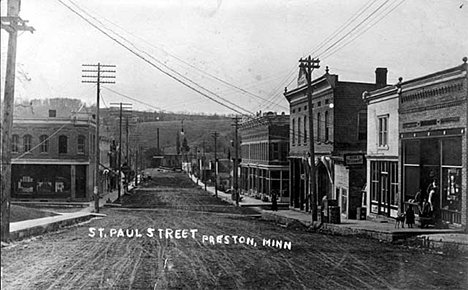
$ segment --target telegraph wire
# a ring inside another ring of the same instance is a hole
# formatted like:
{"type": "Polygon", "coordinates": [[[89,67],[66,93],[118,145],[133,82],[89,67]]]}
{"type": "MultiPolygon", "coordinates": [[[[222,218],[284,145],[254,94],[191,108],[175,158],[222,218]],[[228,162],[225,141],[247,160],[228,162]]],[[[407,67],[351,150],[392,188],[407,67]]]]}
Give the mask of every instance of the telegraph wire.
{"type": "MultiPolygon", "coordinates": [[[[193,81],[189,78],[182,75],[182,74],[171,68],[145,51],[139,48],[123,36],[119,34],[111,29],[105,26],[101,21],[90,14],[81,8],[76,4],[73,5],[75,5],[82,11],[90,17],[99,23],[106,29],[113,33],[125,41],[135,49],[139,51],[141,53],[145,54],[150,58],[157,62],[162,66],[176,74],[181,78],[182,78],[191,83],[199,87],[216,96],[226,102],[237,108],[245,111],[251,114],[253,114],[253,112],[251,112],[241,107],[236,104],[229,101],[215,93],[216,92],[211,91],[197,83],[193,81]]],[[[69,2],[73,3],[72,1],[69,2]]]]}
{"type": "MultiPolygon", "coordinates": [[[[133,54],[149,64],[164,74],[175,80],[185,86],[192,90],[213,101],[220,105],[229,109],[241,115],[246,115],[238,110],[233,108],[201,91],[198,89],[188,84],[182,80],[175,76],[165,71],[138,53],[133,50],[127,45],[123,43],[93,23],[71,7],[63,2],[62,0],[56,0],[77,15],[89,24],[108,37],[129,51],[133,54]]],[[[254,114],[248,110],[244,109],[243,110],[251,114],[254,114]]],[[[219,98],[221,96],[215,95],[219,98]]],[[[201,85],[200,87],[204,89],[201,85]]]]}
{"type": "MultiPolygon", "coordinates": [[[[352,38],[345,43],[331,51],[323,56],[321,57],[324,59],[334,54],[338,51],[345,47],[353,41],[373,27],[381,21],[388,15],[405,2],[407,0],[401,0],[397,5],[392,8],[389,8],[381,12],[386,14],[382,16],[384,17],[379,18],[368,27],[364,30],[357,34],[352,38]],[[384,12],[390,9],[387,13],[384,12]]],[[[375,19],[376,18],[372,19],[375,20],[375,19]]]]}

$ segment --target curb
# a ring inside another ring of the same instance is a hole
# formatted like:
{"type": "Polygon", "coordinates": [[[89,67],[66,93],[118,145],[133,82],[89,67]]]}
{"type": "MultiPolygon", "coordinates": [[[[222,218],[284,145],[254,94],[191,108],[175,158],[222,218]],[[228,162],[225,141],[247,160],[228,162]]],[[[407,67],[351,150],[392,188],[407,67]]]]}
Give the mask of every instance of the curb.
{"type": "Polygon", "coordinates": [[[89,220],[95,217],[101,217],[106,215],[100,214],[90,213],[86,213],[78,216],[71,217],[67,218],[63,217],[62,219],[30,227],[16,230],[10,232],[10,238],[12,241],[16,241],[24,239],[29,237],[36,236],[44,234],[48,232],[56,231],[62,228],[69,226],[89,220]]]}

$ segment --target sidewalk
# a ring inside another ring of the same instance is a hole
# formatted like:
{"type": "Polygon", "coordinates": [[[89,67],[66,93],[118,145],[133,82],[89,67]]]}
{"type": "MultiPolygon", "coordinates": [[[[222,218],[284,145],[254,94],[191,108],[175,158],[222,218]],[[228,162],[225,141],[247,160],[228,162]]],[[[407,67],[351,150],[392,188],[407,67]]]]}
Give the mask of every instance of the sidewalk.
{"type": "MultiPolygon", "coordinates": [[[[449,247],[468,252],[468,235],[460,229],[454,228],[450,229],[420,228],[416,226],[408,229],[406,224],[404,228],[395,228],[395,223],[384,220],[351,220],[341,218],[340,224],[336,224],[324,223],[320,225],[319,231],[343,235],[354,235],[365,236],[384,241],[391,242],[414,237],[423,241],[426,247],[436,248],[441,247],[449,247]]],[[[245,195],[241,195],[242,199],[239,203],[239,207],[247,206],[255,208],[262,214],[262,219],[274,221],[286,225],[293,225],[297,226],[298,222],[306,228],[313,226],[311,214],[306,212],[289,209],[289,205],[278,204],[279,211],[271,211],[271,202],[264,202],[245,195]]],[[[231,199],[231,195],[218,190],[218,198],[219,198],[236,206],[236,201],[231,199]]],[[[207,186],[207,191],[214,194],[214,187],[207,186]]],[[[197,180],[194,176],[188,175],[195,183],[197,180]]],[[[204,184],[200,181],[197,183],[203,188],[204,184]]]]}
{"type": "MultiPolygon", "coordinates": [[[[43,234],[50,231],[55,231],[61,228],[86,221],[92,218],[106,216],[103,214],[95,213],[95,202],[93,201],[83,203],[63,203],[63,205],[83,207],[81,211],[70,213],[64,213],[54,216],[36,219],[10,223],[10,236],[11,240],[20,240],[26,238],[43,234]]],[[[105,205],[107,200],[115,201],[118,197],[118,191],[114,190],[113,192],[106,193],[99,199],[99,207],[101,208],[105,205]]],[[[60,203],[53,203],[53,205],[60,206],[60,203]]]]}

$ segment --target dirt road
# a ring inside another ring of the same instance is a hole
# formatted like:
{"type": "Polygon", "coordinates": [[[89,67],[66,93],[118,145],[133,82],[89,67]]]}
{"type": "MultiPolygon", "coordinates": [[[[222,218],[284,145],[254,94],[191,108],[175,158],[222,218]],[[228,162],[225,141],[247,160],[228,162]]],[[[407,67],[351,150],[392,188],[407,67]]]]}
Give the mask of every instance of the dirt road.
{"type": "Polygon", "coordinates": [[[107,216],[60,232],[48,234],[33,240],[19,242],[2,249],[2,289],[463,289],[468,283],[468,258],[460,255],[450,257],[434,253],[362,238],[325,235],[284,227],[258,219],[252,210],[234,207],[218,200],[195,186],[182,173],[160,173],[147,187],[123,198],[123,209],[102,209],[107,216]]]}

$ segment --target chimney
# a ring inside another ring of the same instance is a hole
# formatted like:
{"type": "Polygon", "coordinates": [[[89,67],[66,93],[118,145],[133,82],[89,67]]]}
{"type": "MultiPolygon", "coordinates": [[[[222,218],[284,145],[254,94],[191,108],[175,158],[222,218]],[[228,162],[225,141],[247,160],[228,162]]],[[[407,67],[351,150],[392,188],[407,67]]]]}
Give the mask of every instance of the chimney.
{"type": "Polygon", "coordinates": [[[387,72],[388,72],[387,68],[376,68],[375,72],[376,76],[376,84],[379,85],[387,85],[387,72]]]}

